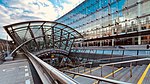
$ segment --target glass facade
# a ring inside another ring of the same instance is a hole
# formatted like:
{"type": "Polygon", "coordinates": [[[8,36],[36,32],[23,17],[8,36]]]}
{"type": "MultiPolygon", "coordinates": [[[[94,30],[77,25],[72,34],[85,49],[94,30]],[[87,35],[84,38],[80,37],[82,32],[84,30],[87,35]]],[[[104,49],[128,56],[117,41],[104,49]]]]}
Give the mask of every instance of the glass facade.
{"type": "MultiPolygon", "coordinates": [[[[55,21],[68,25],[77,30],[87,39],[100,38],[107,37],[115,35],[127,34],[142,31],[148,31],[150,28],[150,0],[85,0],[85,1],[69,12],[55,21]]],[[[138,35],[134,37],[119,38],[117,39],[111,39],[99,40],[83,43],[82,42],[82,46],[86,45],[86,46],[90,45],[97,46],[105,46],[124,45],[135,45],[148,44],[150,43],[149,36],[149,35],[142,36],[138,35]]]]}

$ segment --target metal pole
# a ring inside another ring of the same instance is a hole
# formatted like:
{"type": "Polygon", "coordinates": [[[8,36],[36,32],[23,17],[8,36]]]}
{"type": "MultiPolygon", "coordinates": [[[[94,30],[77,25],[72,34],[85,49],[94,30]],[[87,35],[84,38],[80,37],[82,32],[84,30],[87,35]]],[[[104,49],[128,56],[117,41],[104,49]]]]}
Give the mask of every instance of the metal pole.
{"type": "Polygon", "coordinates": [[[101,77],[103,77],[102,74],[102,65],[101,68],[101,77]]]}
{"type": "Polygon", "coordinates": [[[91,63],[90,65],[90,74],[91,72],[91,63]]]}
{"type": "Polygon", "coordinates": [[[97,84],[101,83],[100,82],[100,80],[98,80],[97,84]]]}
{"type": "Polygon", "coordinates": [[[78,74],[79,72],[79,64],[78,66],[78,74]]]}
{"type": "Polygon", "coordinates": [[[130,77],[132,77],[132,63],[130,63],[130,77]]]}
{"type": "Polygon", "coordinates": [[[8,57],[9,55],[8,51],[9,53],[8,48],[9,44],[8,43],[8,35],[7,37],[7,42],[6,40],[7,43],[6,44],[7,50],[6,51],[8,57]]]}
{"type": "Polygon", "coordinates": [[[110,62],[110,64],[112,59],[111,58],[113,58],[113,51],[115,50],[112,50],[111,55],[110,62]]]}
{"type": "Polygon", "coordinates": [[[112,69],[113,73],[112,71],[113,74],[112,75],[114,79],[114,64],[112,65],[112,69]]]}
{"type": "MultiPolygon", "coordinates": [[[[124,55],[124,51],[123,49],[122,56],[122,62],[123,60],[124,55]]],[[[121,64],[120,64],[121,66],[123,65],[121,64]]]]}
{"type": "Polygon", "coordinates": [[[76,75],[74,74],[72,78],[74,79],[76,75]]]}
{"type": "Polygon", "coordinates": [[[84,73],[85,71],[85,63],[84,65],[84,73]]]}
{"type": "Polygon", "coordinates": [[[74,67],[74,71],[75,73],[75,69],[74,67]]]}

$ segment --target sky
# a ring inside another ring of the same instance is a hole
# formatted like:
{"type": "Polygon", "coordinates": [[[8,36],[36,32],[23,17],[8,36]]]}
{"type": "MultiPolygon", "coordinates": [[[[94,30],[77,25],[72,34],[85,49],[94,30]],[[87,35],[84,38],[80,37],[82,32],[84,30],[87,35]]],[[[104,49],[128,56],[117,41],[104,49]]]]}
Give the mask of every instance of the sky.
{"type": "MultiPolygon", "coordinates": [[[[42,20],[53,21],[65,14],[82,2],[85,0],[0,0],[0,39],[5,39],[7,38],[7,34],[3,28],[3,26],[10,24],[15,23],[26,21],[37,20],[42,20]]],[[[10,37],[9,38],[10,40],[10,37]]]]}

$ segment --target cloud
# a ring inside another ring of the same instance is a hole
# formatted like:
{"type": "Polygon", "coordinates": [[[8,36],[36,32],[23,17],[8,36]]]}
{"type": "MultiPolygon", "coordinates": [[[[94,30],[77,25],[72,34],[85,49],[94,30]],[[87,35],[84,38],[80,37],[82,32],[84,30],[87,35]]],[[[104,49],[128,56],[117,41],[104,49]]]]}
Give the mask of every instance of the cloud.
{"type": "MultiPolygon", "coordinates": [[[[60,17],[68,12],[74,8],[82,2],[85,0],[66,0],[66,2],[62,2],[60,6],[56,6],[57,9],[56,9],[59,14],[59,18],[60,17]]],[[[59,2],[64,1],[62,0],[56,0],[59,2]]]]}
{"type": "Polygon", "coordinates": [[[3,35],[0,35],[0,38],[5,38],[7,34],[6,33],[3,28],[4,25],[6,25],[18,22],[32,20],[46,20],[51,21],[55,20],[61,16],[68,12],[72,9],[78,4],[76,3],[79,3],[85,0],[2,0],[3,3],[0,3],[0,22],[1,20],[0,27],[0,33],[3,33],[3,35]]]}

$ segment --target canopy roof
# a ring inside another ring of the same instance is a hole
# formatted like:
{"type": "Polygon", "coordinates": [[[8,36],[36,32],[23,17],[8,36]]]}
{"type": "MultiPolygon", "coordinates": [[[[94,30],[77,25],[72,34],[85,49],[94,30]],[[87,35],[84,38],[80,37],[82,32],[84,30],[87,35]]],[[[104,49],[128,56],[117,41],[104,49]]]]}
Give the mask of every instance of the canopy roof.
{"type": "Polygon", "coordinates": [[[79,32],[72,28],[66,25],[59,23],[51,21],[28,21],[26,22],[22,22],[9,25],[5,26],[4,27],[7,32],[17,45],[19,45],[26,41],[32,40],[26,45],[26,46],[29,51],[33,52],[45,49],[58,49],[65,50],[69,52],[75,39],[77,38],[81,38],[83,37],[79,32]],[[41,38],[36,38],[39,37],[41,38]]]}

